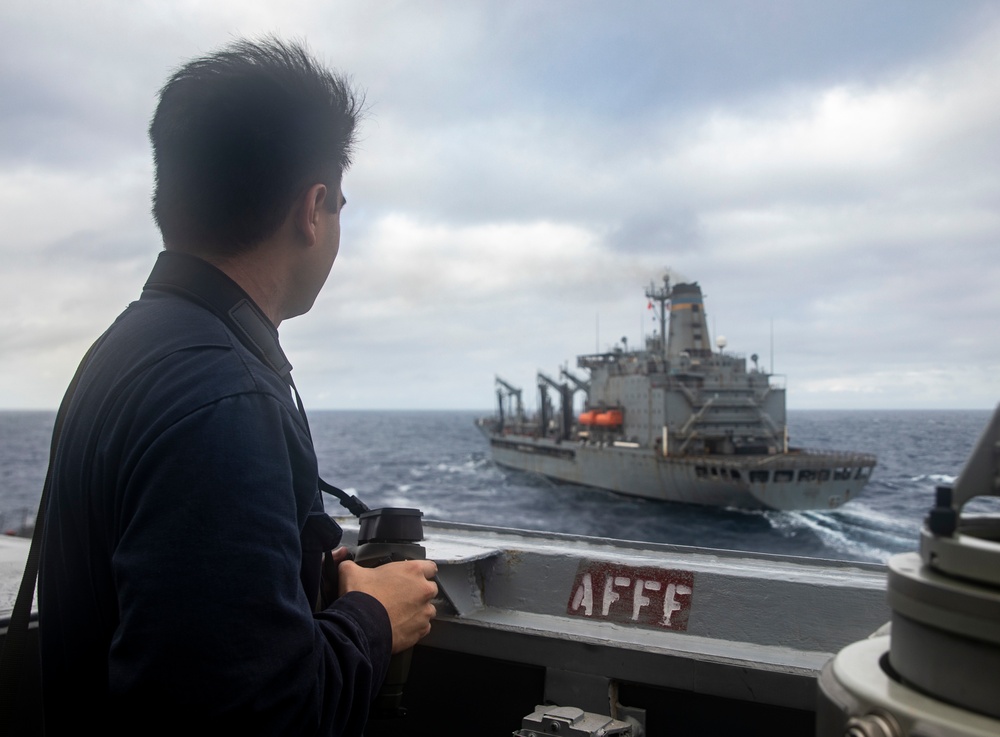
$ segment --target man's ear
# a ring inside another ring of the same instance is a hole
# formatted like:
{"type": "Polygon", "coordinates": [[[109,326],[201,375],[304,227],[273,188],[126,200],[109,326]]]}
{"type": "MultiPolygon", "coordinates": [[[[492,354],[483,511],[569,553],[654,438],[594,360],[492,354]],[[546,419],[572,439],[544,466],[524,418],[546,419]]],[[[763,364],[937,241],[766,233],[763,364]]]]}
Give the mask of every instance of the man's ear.
{"type": "Polygon", "coordinates": [[[324,217],[327,197],[331,196],[330,190],[324,183],[316,183],[307,189],[300,198],[296,206],[295,226],[304,239],[307,246],[313,246],[317,242],[320,219],[324,217]]]}

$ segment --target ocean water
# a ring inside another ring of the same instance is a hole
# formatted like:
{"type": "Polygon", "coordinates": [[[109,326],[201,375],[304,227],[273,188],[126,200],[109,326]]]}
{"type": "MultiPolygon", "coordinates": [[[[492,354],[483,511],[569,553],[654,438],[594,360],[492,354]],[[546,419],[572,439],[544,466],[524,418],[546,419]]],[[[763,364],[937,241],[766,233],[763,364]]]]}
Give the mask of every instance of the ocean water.
{"type": "MultiPolygon", "coordinates": [[[[922,519],[933,502],[935,485],[954,481],[989,419],[990,411],[789,411],[791,444],[806,448],[875,452],[879,463],[862,495],[836,510],[808,512],[751,512],[634,499],[595,489],[556,483],[533,475],[501,469],[490,461],[487,443],[472,423],[481,412],[433,411],[320,411],[309,413],[322,475],[331,483],[354,492],[370,506],[404,506],[421,508],[427,518],[635,540],[883,563],[894,553],[915,550],[922,519]]],[[[32,516],[42,487],[54,412],[0,412],[0,530],[15,526],[25,515],[32,516]]],[[[973,501],[974,510],[1000,512],[1000,498],[973,501]]],[[[331,512],[340,508],[332,498],[327,505],[331,512]]]]}

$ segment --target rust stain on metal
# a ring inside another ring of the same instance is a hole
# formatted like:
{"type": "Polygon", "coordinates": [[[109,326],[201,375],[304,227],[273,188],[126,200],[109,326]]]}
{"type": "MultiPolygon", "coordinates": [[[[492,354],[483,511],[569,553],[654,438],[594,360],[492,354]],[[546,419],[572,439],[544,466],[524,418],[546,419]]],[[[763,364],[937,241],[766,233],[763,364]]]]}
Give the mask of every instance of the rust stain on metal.
{"type": "Polygon", "coordinates": [[[692,571],[628,566],[605,562],[584,561],[579,566],[567,606],[567,613],[571,615],[620,623],[682,631],[687,629],[694,589],[694,577],[692,571]]]}

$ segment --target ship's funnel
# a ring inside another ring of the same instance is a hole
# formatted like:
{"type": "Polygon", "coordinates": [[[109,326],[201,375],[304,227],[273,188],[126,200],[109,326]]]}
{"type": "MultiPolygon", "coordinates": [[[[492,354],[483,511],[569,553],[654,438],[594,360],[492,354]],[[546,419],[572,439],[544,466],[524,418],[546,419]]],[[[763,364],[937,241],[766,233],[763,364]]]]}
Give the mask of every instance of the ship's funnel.
{"type": "Polygon", "coordinates": [[[670,304],[669,335],[667,347],[667,360],[676,361],[685,353],[692,358],[708,357],[712,352],[710,338],[701,289],[697,282],[675,284],[670,295],[670,304]]]}

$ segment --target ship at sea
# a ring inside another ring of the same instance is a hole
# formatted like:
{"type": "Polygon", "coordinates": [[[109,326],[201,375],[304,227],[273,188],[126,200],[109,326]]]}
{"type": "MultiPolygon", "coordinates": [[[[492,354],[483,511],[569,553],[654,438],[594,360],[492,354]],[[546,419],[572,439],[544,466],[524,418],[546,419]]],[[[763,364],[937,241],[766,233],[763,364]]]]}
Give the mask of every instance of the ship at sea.
{"type": "Polygon", "coordinates": [[[789,446],[785,390],[774,375],[760,367],[757,354],[751,355],[752,368],[743,356],[725,351],[726,341],[721,337],[712,345],[702,292],[698,282],[672,282],[668,274],[660,287],[652,283],[644,293],[657,312],[660,330],[647,338],[644,347],[630,351],[626,343],[611,351],[577,356],[577,366],[590,374],[586,379],[563,367],[558,380],[538,372],[539,405],[535,416],[525,414],[522,390],[497,376],[497,415],[476,421],[489,442],[492,458],[498,465],[542,475],[558,481],[610,490],[621,494],[677,502],[747,509],[804,510],[836,508],[858,495],[867,482],[876,463],[875,455],[856,452],[814,451],[789,446]],[[573,410],[578,392],[584,395],[582,412],[573,410]]]}

